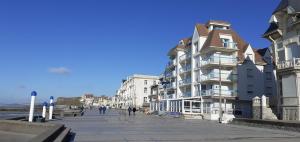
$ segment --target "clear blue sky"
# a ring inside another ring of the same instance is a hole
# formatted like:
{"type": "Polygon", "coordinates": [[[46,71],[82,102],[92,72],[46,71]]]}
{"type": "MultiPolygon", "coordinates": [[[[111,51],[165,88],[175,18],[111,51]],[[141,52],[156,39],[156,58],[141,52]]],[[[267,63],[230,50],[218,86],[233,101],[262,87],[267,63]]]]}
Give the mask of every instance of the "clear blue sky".
{"type": "Polygon", "coordinates": [[[234,29],[247,41],[255,47],[267,47],[270,42],[260,37],[266,29],[272,12],[281,0],[47,0],[39,0],[35,1],[27,0],[0,0],[0,103],[16,103],[29,102],[31,90],[37,90],[39,101],[48,100],[49,96],[80,96],[85,93],[93,93],[97,95],[114,95],[123,78],[134,73],[159,75],[163,70],[168,59],[166,55],[170,48],[174,47],[180,38],[191,36],[193,32],[195,23],[204,22],[211,19],[218,20],[225,20],[231,22],[234,29]]]}

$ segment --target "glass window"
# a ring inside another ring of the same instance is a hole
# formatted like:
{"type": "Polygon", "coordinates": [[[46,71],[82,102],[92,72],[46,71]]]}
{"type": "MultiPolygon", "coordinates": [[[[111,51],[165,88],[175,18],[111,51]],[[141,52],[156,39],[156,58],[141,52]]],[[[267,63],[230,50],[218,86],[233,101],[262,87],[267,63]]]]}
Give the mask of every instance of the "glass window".
{"type": "Polygon", "coordinates": [[[144,91],[144,93],[147,93],[147,88],[145,86],[144,91]]]}
{"type": "Polygon", "coordinates": [[[147,85],[147,80],[144,80],[144,85],[147,85]]]}

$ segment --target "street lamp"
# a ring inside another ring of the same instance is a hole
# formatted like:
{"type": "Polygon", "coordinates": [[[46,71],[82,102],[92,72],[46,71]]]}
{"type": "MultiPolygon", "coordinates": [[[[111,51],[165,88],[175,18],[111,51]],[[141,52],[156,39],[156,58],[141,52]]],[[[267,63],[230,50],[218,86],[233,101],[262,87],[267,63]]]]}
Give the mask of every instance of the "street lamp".
{"type": "Polygon", "coordinates": [[[219,121],[221,124],[223,115],[222,105],[222,101],[221,90],[222,83],[221,82],[221,52],[216,52],[219,56],[219,121]]]}

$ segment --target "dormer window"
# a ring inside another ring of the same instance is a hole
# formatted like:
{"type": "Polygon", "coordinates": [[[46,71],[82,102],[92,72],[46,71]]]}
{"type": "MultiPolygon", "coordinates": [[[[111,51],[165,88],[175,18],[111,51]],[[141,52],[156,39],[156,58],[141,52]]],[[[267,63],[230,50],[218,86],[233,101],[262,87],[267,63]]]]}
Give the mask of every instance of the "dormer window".
{"type": "Polygon", "coordinates": [[[222,44],[223,42],[223,47],[229,47],[230,40],[229,39],[221,38],[222,44]]]}

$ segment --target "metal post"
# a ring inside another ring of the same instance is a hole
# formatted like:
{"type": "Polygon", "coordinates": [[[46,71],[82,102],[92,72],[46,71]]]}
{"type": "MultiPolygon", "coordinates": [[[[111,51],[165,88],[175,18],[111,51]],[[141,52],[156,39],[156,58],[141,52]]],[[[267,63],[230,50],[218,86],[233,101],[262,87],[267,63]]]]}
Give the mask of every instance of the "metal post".
{"type": "Polygon", "coordinates": [[[222,120],[223,115],[222,117],[223,114],[222,109],[222,103],[221,88],[222,84],[221,83],[221,56],[220,58],[221,54],[222,53],[218,52],[219,56],[219,121],[221,124],[222,120]]]}

